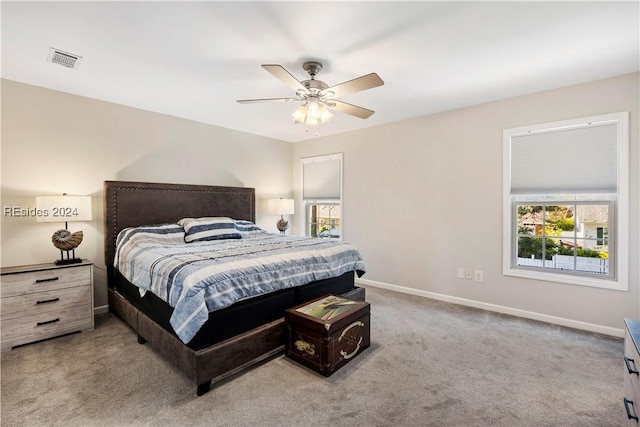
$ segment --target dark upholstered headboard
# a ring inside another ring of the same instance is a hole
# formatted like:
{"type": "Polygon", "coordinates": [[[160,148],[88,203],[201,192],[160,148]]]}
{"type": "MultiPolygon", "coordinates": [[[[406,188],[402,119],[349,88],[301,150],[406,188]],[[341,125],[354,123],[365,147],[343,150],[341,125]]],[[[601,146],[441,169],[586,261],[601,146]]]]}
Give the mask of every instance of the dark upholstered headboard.
{"type": "Polygon", "coordinates": [[[112,268],[115,251],[115,243],[118,233],[126,227],[176,222],[182,218],[189,217],[222,216],[255,222],[255,188],[175,184],[117,181],[104,181],[105,250],[105,260],[109,278],[113,277],[112,268]]]}

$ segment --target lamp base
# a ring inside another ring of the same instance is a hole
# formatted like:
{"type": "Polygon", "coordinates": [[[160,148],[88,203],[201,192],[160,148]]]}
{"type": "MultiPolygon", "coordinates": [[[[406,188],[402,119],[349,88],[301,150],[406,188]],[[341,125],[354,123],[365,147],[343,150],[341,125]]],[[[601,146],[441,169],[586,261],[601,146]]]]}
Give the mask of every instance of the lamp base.
{"type": "Polygon", "coordinates": [[[281,234],[285,234],[285,232],[288,228],[289,225],[288,222],[281,217],[281,218],[277,223],[277,227],[281,234]]]}
{"type": "Polygon", "coordinates": [[[65,250],[67,251],[62,250],[60,251],[60,255],[61,255],[60,259],[55,261],[55,265],[64,265],[80,263],[82,262],[82,259],[78,258],[75,257],[75,250],[73,249],[71,250],[65,250]],[[66,253],[66,259],[64,256],[65,251],[66,253]]]}
{"type": "Polygon", "coordinates": [[[82,262],[82,259],[78,258],[73,258],[71,259],[61,259],[54,261],[55,265],[64,265],[80,263],[82,262]]]}

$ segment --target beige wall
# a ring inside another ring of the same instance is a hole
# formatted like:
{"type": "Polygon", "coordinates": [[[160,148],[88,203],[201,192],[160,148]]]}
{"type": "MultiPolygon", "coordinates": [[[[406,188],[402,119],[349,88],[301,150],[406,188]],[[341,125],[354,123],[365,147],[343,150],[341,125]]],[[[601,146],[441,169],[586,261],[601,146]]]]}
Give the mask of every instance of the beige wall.
{"type": "Polygon", "coordinates": [[[640,223],[639,206],[639,74],[634,74],[505,100],[295,144],[294,149],[294,193],[299,200],[299,158],[339,152],[344,153],[343,223],[345,240],[354,243],[363,253],[367,266],[366,280],[371,284],[551,321],[610,332],[607,328],[622,330],[624,317],[640,317],[638,276],[640,223]],[[620,111],[630,111],[630,146],[631,171],[629,291],[624,292],[502,276],[502,129],[620,111]],[[484,282],[480,284],[455,277],[458,266],[484,271],[484,282]]]}
{"type": "MultiPolygon", "coordinates": [[[[104,227],[102,189],[104,180],[124,180],[256,187],[257,223],[264,228],[276,232],[276,218],[266,214],[266,199],[273,197],[291,197],[291,184],[292,144],[173,117],[9,81],[2,79],[2,148],[2,184],[1,188],[2,206],[34,207],[35,196],[62,193],[93,196],[94,220],[89,223],[68,223],[71,231],[84,230],[84,240],[76,252],[77,256],[92,260],[95,265],[94,275],[96,283],[95,307],[106,306],[106,278],[103,249],[104,227]]],[[[1,222],[1,266],[21,265],[54,261],[60,254],[50,242],[50,235],[65,224],[39,223],[32,217],[15,218],[3,215],[1,222]]]]}
{"type": "MultiPolygon", "coordinates": [[[[266,214],[266,198],[299,195],[300,173],[299,158],[339,152],[344,153],[344,238],[361,248],[369,269],[364,277],[369,284],[445,299],[552,321],[568,319],[570,325],[621,330],[623,317],[640,317],[638,261],[640,257],[639,171],[640,167],[638,73],[433,115],[294,144],[8,81],[2,79],[2,206],[33,206],[37,194],[92,194],[94,203],[94,221],[80,225],[86,234],[77,255],[93,260],[96,266],[96,307],[106,304],[103,245],[102,182],[111,179],[248,186],[257,188],[259,226],[275,232],[275,220],[266,214]],[[630,111],[631,202],[629,292],[622,292],[502,276],[502,129],[619,111],[630,111]],[[485,271],[483,284],[456,278],[457,266],[485,271]]],[[[57,223],[37,223],[34,218],[2,217],[2,266],[49,262],[59,255],[48,239],[58,227],[57,223]]],[[[302,231],[302,217],[298,213],[292,222],[293,233],[302,231]]]]}

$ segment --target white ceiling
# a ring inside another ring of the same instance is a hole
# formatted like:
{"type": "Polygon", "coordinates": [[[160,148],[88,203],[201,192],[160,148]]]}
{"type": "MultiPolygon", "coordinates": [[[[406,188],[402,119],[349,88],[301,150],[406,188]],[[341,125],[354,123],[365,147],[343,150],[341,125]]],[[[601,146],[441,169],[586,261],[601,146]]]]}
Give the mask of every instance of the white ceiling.
{"type": "Polygon", "coordinates": [[[353,2],[213,2],[2,2],[2,78],[288,141],[314,138],[317,130],[323,136],[545,90],[639,71],[640,40],[639,1],[623,2],[473,1],[353,2]],[[331,122],[309,130],[304,125],[295,125],[291,117],[296,104],[237,104],[237,99],[293,96],[293,91],[259,66],[263,64],[280,64],[301,81],[308,78],[301,65],[308,59],[321,61],[325,68],[316,78],[332,85],[376,71],[386,85],[343,97],[343,101],[374,110],[376,114],[365,120],[336,112],[331,122]],[[76,71],[45,61],[51,46],[84,57],[76,71]]]}

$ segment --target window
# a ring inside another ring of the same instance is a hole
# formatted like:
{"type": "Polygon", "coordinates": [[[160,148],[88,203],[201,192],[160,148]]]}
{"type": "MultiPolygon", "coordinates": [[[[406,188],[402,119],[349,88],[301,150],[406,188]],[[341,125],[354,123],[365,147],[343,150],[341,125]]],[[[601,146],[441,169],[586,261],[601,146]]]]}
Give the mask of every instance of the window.
{"type": "Polygon", "coordinates": [[[610,269],[609,238],[604,236],[602,224],[610,225],[609,212],[613,212],[613,203],[583,202],[585,203],[561,201],[549,203],[527,202],[517,201],[516,206],[516,218],[517,230],[515,266],[541,268],[555,271],[594,275],[611,278],[614,269],[610,269]]]}
{"type": "Polygon", "coordinates": [[[340,203],[331,203],[309,202],[307,206],[308,214],[307,222],[309,226],[307,235],[312,237],[331,238],[340,238],[340,231],[341,227],[340,220],[340,203]]]}
{"type": "Polygon", "coordinates": [[[503,272],[507,275],[622,290],[627,290],[628,218],[628,113],[615,113],[601,116],[504,130],[504,247],[503,272]]]}
{"type": "Polygon", "coordinates": [[[342,233],[341,191],[342,185],[342,153],[302,159],[302,181],[304,210],[306,214],[305,227],[305,235],[312,237],[341,239],[342,233]]]}

